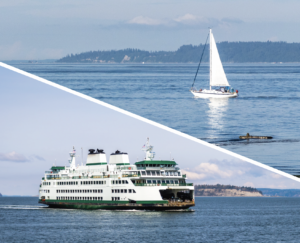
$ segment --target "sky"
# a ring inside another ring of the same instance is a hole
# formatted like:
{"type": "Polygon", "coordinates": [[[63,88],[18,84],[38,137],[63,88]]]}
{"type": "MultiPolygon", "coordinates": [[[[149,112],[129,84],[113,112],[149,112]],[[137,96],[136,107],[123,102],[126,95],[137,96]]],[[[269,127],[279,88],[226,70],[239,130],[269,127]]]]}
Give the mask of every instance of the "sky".
{"type": "Polygon", "coordinates": [[[83,148],[84,163],[88,149],[104,149],[108,161],[110,153],[118,150],[129,153],[129,157],[132,164],[144,158],[142,148],[148,136],[156,154],[156,159],[167,159],[174,158],[183,172],[187,174],[189,181],[198,184],[220,184],[255,187],[260,188],[300,188],[300,182],[291,179],[244,161],[231,152],[225,153],[222,148],[203,142],[195,138],[191,139],[186,135],[167,129],[148,120],[134,115],[129,115],[122,110],[99,101],[94,102],[66,91],[60,89],[0,66],[0,109],[1,113],[0,126],[0,193],[7,195],[37,195],[38,188],[45,171],[50,169],[51,165],[68,165],[68,154],[74,145],[77,150],[77,164],[81,164],[81,148],[83,148]]]}
{"type": "Polygon", "coordinates": [[[299,24],[300,20],[299,10],[300,2],[296,0],[245,0],[241,1],[235,0],[188,0],[184,1],[174,0],[128,0],[94,1],[64,0],[58,1],[18,0],[13,1],[4,0],[0,1],[0,60],[58,59],[68,54],[96,50],[115,50],[127,48],[137,48],[150,51],[167,50],[177,50],[181,45],[188,44],[198,45],[205,42],[209,27],[213,29],[216,41],[275,41],[299,42],[300,38],[299,24]]]}

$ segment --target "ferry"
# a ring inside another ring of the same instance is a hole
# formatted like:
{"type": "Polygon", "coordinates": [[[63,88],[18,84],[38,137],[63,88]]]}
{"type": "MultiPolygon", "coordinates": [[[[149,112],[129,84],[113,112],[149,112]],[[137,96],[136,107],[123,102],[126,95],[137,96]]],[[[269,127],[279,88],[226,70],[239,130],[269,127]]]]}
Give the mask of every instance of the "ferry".
{"type": "Polygon", "coordinates": [[[52,208],[88,209],[129,210],[186,210],[195,205],[194,196],[194,188],[193,183],[186,183],[187,177],[181,171],[174,160],[154,160],[155,154],[148,140],[142,149],[145,153],[145,159],[130,165],[128,153],[116,151],[110,155],[108,164],[105,152],[101,149],[90,149],[85,165],[76,165],[76,151],[74,147],[70,155],[69,166],[52,166],[50,170],[45,172],[40,185],[39,192],[39,203],[47,205],[52,208]]]}

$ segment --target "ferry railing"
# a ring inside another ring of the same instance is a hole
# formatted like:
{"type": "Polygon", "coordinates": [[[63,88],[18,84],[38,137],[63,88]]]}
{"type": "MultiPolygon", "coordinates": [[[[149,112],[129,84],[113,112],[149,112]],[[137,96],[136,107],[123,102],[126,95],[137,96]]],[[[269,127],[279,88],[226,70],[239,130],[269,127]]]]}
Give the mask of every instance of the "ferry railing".
{"type": "Polygon", "coordinates": [[[181,183],[177,184],[176,182],[176,184],[164,183],[159,183],[155,184],[151,183],[136,183],[133,185],[138,186],[193,186],[193,183],[181,183]]]}
{"type": "MultiPolygon", "coordinates": [[[[69,176],[57,177],[56,175],[52,176],[54,175],[50,176],[47,176],[46,179],[49,180],[61,180],[78,179],[89,179],[106,178],[119,178],[119,175],[101,175],[85,176],[69,176]]],[[[44,177],[41,179],[43,180],[46,178],[44,177]]]]}
{"type": "Polygon", "coordinates": [[[157,172],[155,175],[149,174],[144,174],[146,175],[141,174],[141,177],[182,177],[182,175],[177,175],[179,174],[175,175],[174,174],[170,175],[171,174],[166,175],[166,173],[157,174],[157,172]]]}
{"type": "Polygon", "coordinates": [[[137,167],[137,170],[180,170],[180,168],[178,167],[162,167],[156,166],[158,167],[137,167]]]}

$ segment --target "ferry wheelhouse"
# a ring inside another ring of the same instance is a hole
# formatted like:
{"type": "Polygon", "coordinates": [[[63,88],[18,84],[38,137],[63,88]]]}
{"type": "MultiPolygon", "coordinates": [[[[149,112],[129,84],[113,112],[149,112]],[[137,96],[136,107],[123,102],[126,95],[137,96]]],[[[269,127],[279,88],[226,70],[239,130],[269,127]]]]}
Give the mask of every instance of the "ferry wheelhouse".
{"type": "Polygon", "coordinates": [[[39,188],[39,203],[49,205],[49,207],[58,208],[95,209],[125,209],[170,210],[187,209],[195,205],[194,200],[194,187],[192,183],[186,183],[186,177],[177,166],[175,160],[154,160],[155,153],[151,151],[154,149],[149,143],[149,138],[143,149],[146,154],[145,160],[136,162],[134,165],[130,164],[128,154],[123,152],[117,151],[111,154],[109,160],[108,164],[103,150],[98,150],[90,149],[87,158],[86,165],[80,166],[75,163],[76,152],[74,148],[70,155],[69,166],[55,166],[51,167],[50,171],[46,171],[39,188]]]}

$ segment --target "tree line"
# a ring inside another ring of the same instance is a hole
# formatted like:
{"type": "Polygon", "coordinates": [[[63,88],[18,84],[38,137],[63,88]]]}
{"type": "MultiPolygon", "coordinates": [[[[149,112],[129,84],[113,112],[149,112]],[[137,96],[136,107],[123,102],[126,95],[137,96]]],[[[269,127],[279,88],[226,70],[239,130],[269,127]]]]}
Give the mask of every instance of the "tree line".
{"type": "MultiPolygon", "coordinates": [[[[204,48],[205,47],[203,58],[203,62],[209,62],[209,45],[199,44],[201,45],[184,45],[175,51],[148,51],[137,49],[132,49],[130,48],[121,50],[99,51],[91,51],[78,54],[70,54],[56,61],[58,62],[71,63],[151,63],[198,63],[204,48]]],[[[222,62],[240,63],[249,62],[300,62],[300,43],[274,42],[269,41],[265,42],[223,42],[217,43],[217,45],[222,62]]]]}
{"type": "Polygon", "coordinates": [[[262,194],[263,193],[255,188],[250,187],[246,187],[242,186],[242,187],[230,185],[223,185],[219,184],[215,185],[209,185],[203,184],[205,185],[195,185],[195,192],[196,190],[209,189],[213,189],[220,192],[221,190],[228,189],[234,189],[243,191],[254,192],[258,192],[262,194]]]}

